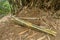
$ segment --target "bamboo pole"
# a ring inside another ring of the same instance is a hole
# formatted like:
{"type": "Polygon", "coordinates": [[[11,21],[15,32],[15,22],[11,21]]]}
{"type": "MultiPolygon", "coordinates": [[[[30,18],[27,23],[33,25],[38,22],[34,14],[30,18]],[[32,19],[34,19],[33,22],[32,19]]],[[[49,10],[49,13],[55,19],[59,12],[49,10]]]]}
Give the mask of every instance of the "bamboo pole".
{"type": "Polygon", "coordinates": [[[14,16],[12,16],[13,21],[17,23],[18,24],[22,25],[26,25],[26,26],[34,28],[43,32],[50,34],[54,36],[56,36],[56,32],[52,30],[43,28],[38,28],[40,27],[36,25],[24,20],[18,18],[14,16]]]}

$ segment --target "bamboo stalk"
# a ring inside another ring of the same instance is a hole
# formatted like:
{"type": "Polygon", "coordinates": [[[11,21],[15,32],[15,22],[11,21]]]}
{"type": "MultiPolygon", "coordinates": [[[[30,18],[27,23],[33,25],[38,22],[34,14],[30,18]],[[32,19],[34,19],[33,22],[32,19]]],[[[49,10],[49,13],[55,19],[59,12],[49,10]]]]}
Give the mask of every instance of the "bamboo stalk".
{"type": "Polygon", "coordinates": [[[13,21],[17,23],[18,24],[22,25],[26,25],[26,26],[34,28],[43,32],[50,34],[54,36],[56,36],[56,32],[52,30],[43,28],[38,28],[40,27],[36,25],[24,20],[20,19],[16,18],[18,17],[12,16],[13,21]]]}

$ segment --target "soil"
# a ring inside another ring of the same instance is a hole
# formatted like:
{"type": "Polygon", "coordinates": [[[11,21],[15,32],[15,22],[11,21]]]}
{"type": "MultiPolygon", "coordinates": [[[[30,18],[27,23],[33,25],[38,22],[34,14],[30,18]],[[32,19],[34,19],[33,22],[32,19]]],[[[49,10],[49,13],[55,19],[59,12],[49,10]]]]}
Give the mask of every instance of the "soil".
{"type": "MultiPolygon", "coordinates": [[[[20,17],[30,17],[33,18],[33,17],[39,18],[39,19],[24,19],[25,20],[30,22],[39,26],[43,26],[43,28],[47,28],[56,31],[57,33],[56,36],[54,36],[41,32],[34,29],[29,28],[19,25],[13,22],[13,21],[11,21],[9,17],[5,17],[1,19],[4,20],[6,19],[6,21],[3,22],[4,21],[0,22],[0,40],[60,40],[60,27],[59,27],[60,26],[60,19],[56,19],[51,16],[52,13],[51,11],[45,11],[46,10],[38,9],[38,8],[32,8],[33,9],[25,8],[21,12],[17,14],[17,17],[21,18],[20,17]]],[[[23,18],[22,19],[23,19],[23,18]]]]}

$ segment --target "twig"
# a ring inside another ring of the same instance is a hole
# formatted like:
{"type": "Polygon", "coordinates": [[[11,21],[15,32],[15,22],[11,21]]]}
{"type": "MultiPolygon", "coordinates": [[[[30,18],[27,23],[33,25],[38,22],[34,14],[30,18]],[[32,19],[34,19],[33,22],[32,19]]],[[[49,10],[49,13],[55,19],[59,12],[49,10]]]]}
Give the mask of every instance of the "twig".
{"type": "Polygon", "coordinates": [[[46,36],[43,36],[38,39],[36,40],[44,40],[42,39],[46,38],[46,36]]]}

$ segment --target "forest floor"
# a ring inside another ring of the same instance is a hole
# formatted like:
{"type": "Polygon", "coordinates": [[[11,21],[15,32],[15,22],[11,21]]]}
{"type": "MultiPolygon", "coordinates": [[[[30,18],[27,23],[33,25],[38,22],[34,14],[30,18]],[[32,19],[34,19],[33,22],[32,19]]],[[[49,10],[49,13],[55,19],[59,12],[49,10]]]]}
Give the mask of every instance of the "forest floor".
{"type": "Polygon", "coordinates": [[[57,19],[50,15],[53,13],[50,11],[46,11],[41,9],[35,8],[30,9],[26,8],[28,9],[24,8],[21,12],[17,14],[17,18],[18,17],[22,19],[25,18],[28,18],[23,20],[25,20],[30,22],[39,26],[43,26],[43,28],[47,28],[53,30],[57,32],[56,36],[54,36],[41,32],[30,28],[24,27],[13,22],[13,20],[12,22],[8,16],[3,17],[0,21],[0,40],[60,40],[60,19],[57,19]],[[38,19],[29,19],[30,18],[40,18],[38,19]],[[22,18],[22,17],[23,17],[24,18],[22,18]]]}

